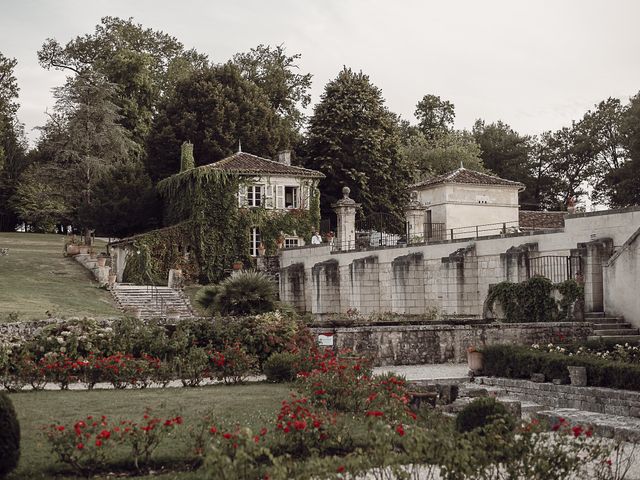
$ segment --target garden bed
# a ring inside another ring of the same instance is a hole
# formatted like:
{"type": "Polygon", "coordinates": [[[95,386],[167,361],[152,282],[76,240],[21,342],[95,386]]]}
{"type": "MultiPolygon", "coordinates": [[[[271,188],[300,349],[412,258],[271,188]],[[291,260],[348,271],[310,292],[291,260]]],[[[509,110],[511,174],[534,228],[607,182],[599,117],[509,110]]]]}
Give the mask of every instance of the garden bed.
{"type": "Polygon", "coordinates": [[[579,354],[569,351],[567,347],[557,346],[551,351],[544,351],[530,347],[507,345],[494,345],[483,348],[484,360],[484,375],[520,379],[530,379],[532,374],[543,373],[548,380],[557,379],[564,383],[569,383],[569,373],[567,367],[572,366],[581,366],[587,369],[587,381],[589,386],[628,390],[640,391],[640,364],[618,360],[609,360],[603,352],[591,354],[579,354]]]}

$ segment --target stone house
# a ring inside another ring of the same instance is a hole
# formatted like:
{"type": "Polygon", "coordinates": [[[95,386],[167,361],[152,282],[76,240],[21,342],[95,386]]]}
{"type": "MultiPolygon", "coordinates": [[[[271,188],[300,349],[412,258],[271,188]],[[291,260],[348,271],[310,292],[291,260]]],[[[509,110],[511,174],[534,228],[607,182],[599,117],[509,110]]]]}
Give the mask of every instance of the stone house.
{"type": "Polygon", "coordinates": [[[316,171],[291,165],[291,151],[280,152],[274,160],[239,151],[222,160],[195,168],[184,160],[185,156],[192,158],[192,146],[186,142],[183,146],[182,171],[158,183],[157,188],[163,204],[163,228],[114,242],[110,246],[118,282],[149,283],[161,284],[166,282],[171,269],[180,269],[188,279],[198,279],[203,282],[214,282],[223,278],[235,262],[241,262],[247,267],[255,266],[257,256],[273,255],[280,249],[302,246],[309,242],[313,233],[319,226],[320,216],[318,183],[325,175],[316,171]]]}
{"type": "Polygon", "coordinates": [[[478,234],[486,235],[500,232],[505,229],[516,230],[519,226],[519,212],[518,193],[525,189],[522,183],[504,179],[491,175],[466,169],[462,166],[455,170],[412,185],[412,205],[415,211],[412,218],[407,219],[410,226],[410,236],[417,237],[436,238],[445,236],[454,238],[473,233],[464,230],[470,227],[481,229],[478,234]]]}

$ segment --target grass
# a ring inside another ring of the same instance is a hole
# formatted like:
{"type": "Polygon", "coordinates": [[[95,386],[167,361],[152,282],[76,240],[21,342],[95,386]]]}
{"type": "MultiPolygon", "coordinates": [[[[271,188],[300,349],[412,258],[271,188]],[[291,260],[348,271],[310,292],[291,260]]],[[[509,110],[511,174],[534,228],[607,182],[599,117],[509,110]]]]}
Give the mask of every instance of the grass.
{"type": "MultiPolygon", "coordinates": [[[[72,259],[62,255],[64,236],[51,234],[19,233],[0,233],[0,248],[9,248],[9,255],[0,257],[0,322],[43,319],[49,316],[68,317],[72,316],[111,317],[120,315],[108,291],[99,288],[90,272],[72,259]]],[[[97,248],[102,248],[105,243],[96,243],[97,248]]]]}
{"type": "MultiPolygon", "coordinates": [[[[282,400],[288,397],[290,388],[286,385],[254,383],[245,385],[229,386],[219,385],[195,388],[177,388],[133,390],[55,391],[24,392],[10,395],[19,418],[22,434],[20,464],[7,480],[24,480],[50,478],[76,478],[60,464],[56,463],[42,434],[42,427],[53,422],[68,424],[90,415],[98,416],[105,415],[111,419],[140,419],[147,406],[170,415],[183,415],[185,423],[181,428],[196,424],[206,414],[211,413],[215,419],[239,423],[256,429],[272,422],[282,400]]],[[[167,459],[179,458],[188,444],[188,438],[166,443],[158,449],[158,457],[167,459]]],[[[147,478],[188,478],[190,474],[170,473],[159,477],[155,476],[147,478]]],[[[188,436],[185,428],[183,435],[188,436]]]]}

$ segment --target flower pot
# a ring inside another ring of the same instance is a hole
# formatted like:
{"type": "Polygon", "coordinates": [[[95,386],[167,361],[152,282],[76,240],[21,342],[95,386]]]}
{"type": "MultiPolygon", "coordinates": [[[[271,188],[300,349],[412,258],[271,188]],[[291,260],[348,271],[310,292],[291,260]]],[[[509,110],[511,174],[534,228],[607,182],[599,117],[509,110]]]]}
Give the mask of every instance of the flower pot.
{"type": "Polygon", "coordinates": [[[106,257],[98,257],[97,260],[97,266],[100,267],[105,267],[106,265],[106,257]]]}
{"type": "Polygon", "coordinates": [[[571,383],[572,386],[576,386],[583,387],[587,386],[587,374],[586,367],[576,366],[568,366],[567,368],[569,372],[571,383]]]}
{"type": "Polygon", "coordinates": [[[69,255],[76,255],[80,253],[80,249],[78,245],[72,244],[68,244],[66,248],[66,253],[69,255]]]}
{"type": "Polygon", "coordinates": [[[483,356],[482,352],[473,351],[471,352],[467,352],[467,358],[469,370],[475,373],[480,373],[483,369],[483,356]]]}

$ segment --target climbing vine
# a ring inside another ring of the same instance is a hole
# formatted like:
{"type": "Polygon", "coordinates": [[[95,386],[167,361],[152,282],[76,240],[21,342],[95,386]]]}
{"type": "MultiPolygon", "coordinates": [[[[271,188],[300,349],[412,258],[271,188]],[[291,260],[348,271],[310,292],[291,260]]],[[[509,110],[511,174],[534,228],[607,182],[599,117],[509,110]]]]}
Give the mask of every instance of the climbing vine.
{"type": "Polygon", "coordinates": [[[489,311],[494,313],[495,302],[499,302],[503,309],[506,322],[543,322],[571,320],[573,315],[572,307],[576,301],[584,297],[583,287],[574,280],[568,280],[562,283],[554,284],[547,278],[540,276],[535,276],[530,279],[520,283],[502,282],[492,286],[489,290],[486,301],[486,305],[489,311]],[[555,290],[562,296],[557,302],[553,296],[555,290]]]}
{"type": "Polygon", "coordinates": [[[182,268],[187,279],[197,278],[203,283],[217,282],[223,278],[234,262],[240,261],[249,267],[253,261],[250,252],[250,228],[259,227],[262,242],[268,254],[275,254],[277,250],[277,240],[281,233],[302,237],[309,243],[314,229],[318,227],[320,219],[319,196],[316,183],[312,183],[310,188],[309,209],[295,209],[285,212],[263,208],[238,208],[238,189],[245,180],[241,177],[214,169],[198,168],[185,171],[159,182],[157,188],[164,201],[164,223],[170,225],[181,222],[173,228],[161,229],[138,237],[134,245],[136,256],[126,263],[125,276],[130,282],[146,278],[156,284],[165,283],[169,268],[182,268]],[[189,261],[181,261],[185,256],[179,245],[188,245],[191,249],[189,261]]]}

